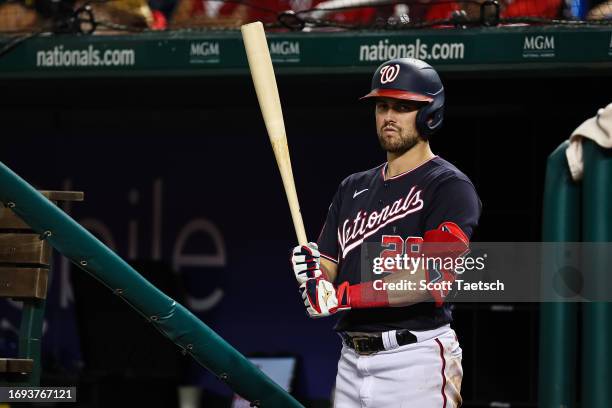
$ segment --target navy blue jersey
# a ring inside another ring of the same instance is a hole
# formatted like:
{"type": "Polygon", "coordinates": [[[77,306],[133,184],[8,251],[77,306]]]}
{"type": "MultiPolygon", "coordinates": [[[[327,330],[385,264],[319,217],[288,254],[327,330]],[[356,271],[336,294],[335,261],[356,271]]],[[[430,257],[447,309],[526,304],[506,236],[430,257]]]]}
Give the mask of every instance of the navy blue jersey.
{"type": "MultiPolygon", "coordinates": [[[[351,285],[361,283],[361,258],[362,244],[367,243],[381,244],[382,236],[423,237],[425,232],[436,228],[442,223],[448,221],[457,223],[469,238],[477,225],[481,210],[480,201],[473,185],[468,177],[447,161],[436,156],[417,168],[385,180],[387,162],[371,170],[350,175],[340,185],[329,208],[327,218],[318,240],[321,256],[338,264],[337,284],[348,281],[351,285]]],[[[336,331],[385,331],[395,329],[429,330],[450,322],[452,318],[449,304],[437,308],[433,302],[424,302],[412,306],[402,307],[355,309],[342,313],[336,327],[336,331]]]]}

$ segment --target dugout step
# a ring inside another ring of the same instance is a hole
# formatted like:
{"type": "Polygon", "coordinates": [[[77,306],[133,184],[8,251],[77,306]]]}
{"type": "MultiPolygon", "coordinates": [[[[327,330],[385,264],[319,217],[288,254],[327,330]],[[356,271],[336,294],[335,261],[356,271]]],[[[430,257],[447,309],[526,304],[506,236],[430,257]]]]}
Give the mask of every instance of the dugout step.
{"type": "Polygon", "coordinates": [[[16,300],[21,300],[25,298],[46,299],[48,280],[48,269],[42,268],[19,268],[11,266],[0,266],[0,297],[5,298],[13,298],[16,300]]]}
{"type": "Polygon", "coordinates": [[[5,265],[10,264],[19,267],[19,265],[37,265],[49,267],[50,263],[52,247],[37,234],[31,233],[0,233],[0,264],[5,265]]]}
{"type": "MultiPolygon", "coordinates": [[[[14,206],[18,209],[19,203],[9,203],[0,204],[0,298],[12,298],[23,303],[19,335],[19,348],[17,358],[0,358],[0,386],[39,386],[41,373],[40,350],[49,272],[52,262],[52,248],[47,238],[52,237],[53,231],[36,232],[12,210],[14,206]]],[[[44,196],[55,204],[61,201],[84,201],[84,192],[70,191],[40,191],[44,196]]]]}
{"type": "MultiPolygon", "coordinates": [[[[18,216],[11,210],[5,207],[3,203],[0,203],[0,230],[13,230],[17,229],[21,230],[31,230],[31,228],[18,216]]],[[[84,201],[84,193],[79,191],[57,191],[41,190],[40,193],[53,202],[56,203],[60,201],[84,201]]]]}
{"type": "Polygon", "coordinates": [[[34,364],[34,359],[20,359],[4,358],[0,358],[0,373],[22,373],[24,374],[32,372],[34,364]]]}

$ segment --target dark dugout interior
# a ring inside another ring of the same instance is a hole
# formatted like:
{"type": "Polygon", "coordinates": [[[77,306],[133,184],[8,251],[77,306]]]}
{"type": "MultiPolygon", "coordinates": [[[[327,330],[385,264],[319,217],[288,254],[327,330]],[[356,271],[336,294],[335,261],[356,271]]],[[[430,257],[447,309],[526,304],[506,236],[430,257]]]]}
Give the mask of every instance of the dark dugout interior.
{"type": "MultiPolygon", "coordinates": [[[[267,265],[265,252],[250,272],[285,268],[279,290],[293,291],[288,264],[276,261],[286,257],[295,240],[289,212],[249,75],[236,75],[219,77],[6,80],[1,82],[0,115],[3,137],[2,160],[14,170],[48,189],[60,189],[63,169],[70,167],[77,174],[80,166],[96,165],[97,180],[74,186],[87,192],[84,208],[96,200],[95,190],[105,181],[111,184],[122,174],[114,172],[114,152],[130,152],[134,173],[155,174],[161,171],[149,166],[166,160],[181,169],[181,151],[195,149],[201,152],[188,158],[195,163],[183,180],[190,196],[206,201],[206,212],[218,214],[220,226],[226,236],[243,237],[239,249],[254,243],[274,243],[268,250],[274,260],[267,265]],[[180,151],[173,150],[174,142],[182,146],[180,151]]],[[[533,72],[475,73],[442,73],[447,99],[444,127],[431,141],[434,152],[456,165],[472,179],[483,202],[483,213],[474,241],[540,241],[544,173],[547,156],[583,121],[595,115],[598,109],[610,103],[611,72],[547,72],[542,70],[533,72]]],[[[372,105],[357,100],[369,91],[370,74],[288,75],[278,77],[295,179],[308,236],[313,240],[318,234],[330,202],[340,181],[350,173],[374,167],[386,160],[376,140],[372,105]]],[[[537,406],[538,304],[489,305],[483,304],[461,304],[456,307],[454,325],[463,346],[464,383],[462,392],[466,406],[486,406],[492,401],[508,401],[517,406],[537,406]]],[[[95,331],[96,322],[79,315],[82,342],[101,342],[117,333],[109,329],[95,331]]],[[[96,361],[96,370],[103,370],[103,360],[92,346],[85,360],[96,361]]],[[[168,211],[180,211],[182,204],[167,198],[168,211]]],[[[92,285],[75,282],[76,291],[92,285]]],[[[229,256],[244,256],[236,248],[229,256]]],[[[111,198],[107,198],[109,210],[114,212],[111,198]]],[[[306,319],[299,322],[308,331],[306,319]]],[[[169,361],[174,370],[179,364],[169,361]]],[[[292,295],[299,304],[297,292],[292,295]]]]}

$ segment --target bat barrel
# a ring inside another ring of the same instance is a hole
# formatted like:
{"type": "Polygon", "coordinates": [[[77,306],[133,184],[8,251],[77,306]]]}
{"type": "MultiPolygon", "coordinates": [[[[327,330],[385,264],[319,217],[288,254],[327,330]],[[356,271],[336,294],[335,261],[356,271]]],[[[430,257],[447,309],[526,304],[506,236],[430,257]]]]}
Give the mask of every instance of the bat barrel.
{"type": "Polygon", "coordinates": [[[241,30],[250,69],[258,100],[269,137],[281,175],[299,245],[305,245],[307,240],[299,205],[290,159],[283,116],[276,80],[263,26],[261,22],[255,22],[241,26],[241,30]]]}

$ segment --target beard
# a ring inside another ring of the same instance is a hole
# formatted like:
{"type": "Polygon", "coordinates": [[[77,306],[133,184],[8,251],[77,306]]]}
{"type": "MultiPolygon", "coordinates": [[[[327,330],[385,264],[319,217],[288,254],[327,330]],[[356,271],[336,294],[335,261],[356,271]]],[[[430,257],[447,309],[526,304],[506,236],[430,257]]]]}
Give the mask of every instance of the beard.
{"type": "Polygon", "coordinates": [[[399,128],[397,133],[398,137],[395,137],[391,139],[386,138],[382,129],[380,129],[378,133],[378,137],[381,148],[386,152],[395,154],[400,155],[406,152],[415,146],[419,141],[419,136],[416,134],[404,134],[399,128]]]}

